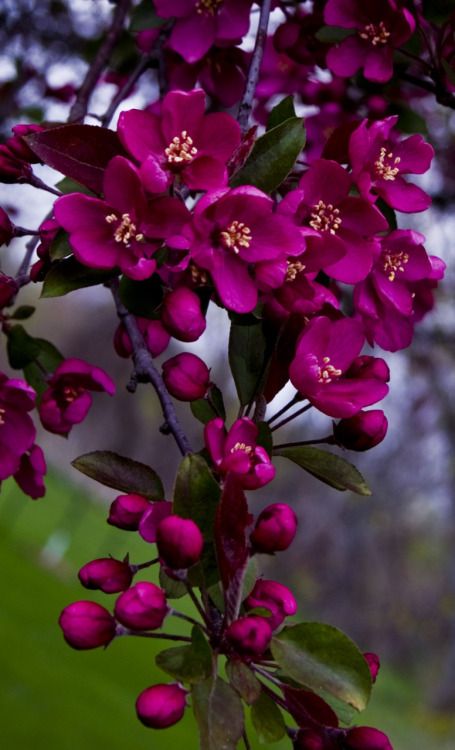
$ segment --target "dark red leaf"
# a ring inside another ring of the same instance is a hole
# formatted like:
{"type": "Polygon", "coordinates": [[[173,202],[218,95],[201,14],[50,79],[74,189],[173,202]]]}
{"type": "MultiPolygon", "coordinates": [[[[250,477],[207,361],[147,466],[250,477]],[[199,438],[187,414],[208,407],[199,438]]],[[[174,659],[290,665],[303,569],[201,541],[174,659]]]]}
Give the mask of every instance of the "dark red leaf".
{"type": "Polygon", "coordinates": [[[75,180],[96,193],[102,193],[103,176],[105,168],[111,159],[117,155],[126,155],[115,131],[95,126],[79,124],[68,124],[33,133],[25,137],[27,144],[38,157],[46,164],[70,178],[75,180]]]}
{"type": "Polygon", "coordinates": [[[329,705],[321,698],[313,692],[305,690],[293,688],[286,686],[283,690],[289,712],[301,727],[311,727],[316,723],[320,725],[334,727],[338,727],[338,719],[335,713],[329,705]]]}

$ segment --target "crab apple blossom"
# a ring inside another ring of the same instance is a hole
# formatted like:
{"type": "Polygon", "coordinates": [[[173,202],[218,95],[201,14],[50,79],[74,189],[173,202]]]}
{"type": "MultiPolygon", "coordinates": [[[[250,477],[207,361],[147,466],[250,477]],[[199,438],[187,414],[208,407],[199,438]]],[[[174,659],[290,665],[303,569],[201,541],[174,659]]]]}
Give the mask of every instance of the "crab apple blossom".
{"type": "Polygon", "coordinates": [[[145,689],[138,697],[136,701],[136,709],[137,715],[141,722],[146,726],[155,729],[164,729],[169,727],[178,722],[183,716],[186,706],[186,699],[187,691],[178,684],[158,684],[145,689]]]}
{"type": "Polygon", "coordinates": [[[150,543],[156,542],[157,534],[157,530],[160,523],[172,513],[172,503],[167,501],[155,501],[154,503],[148,504],[148,508],[142,514],[138,526],[138,530],[141,537],[146,541],[150,543]]]}
{"type": "MultiPolygon", "coordinates": [[[[138,327],[142,334],[147,348],[154,358],[165,350],[169,344],[171,337],[169,333],[164,327],[160,320],[156,320],[137,317],[136,320],[138,327]]],[[[113,342],[115,350],[119,356],[126,358],[130,357],[133,352],[133,346],[124,325],[120,323],[115,332],[113,342]]]]}
{"type": "Polygon", "coordinates": [[[283,503],[276,503],[266,507],[260,514],[256,522],[255,527],[250,537],[250,540],[255,550],[259,552],[272,554],[272,553],[286,550],[292,542],[296,534],[298,521],[296,515],[290,506],[283,503]]]}
{"type": "Polygon", "coordinates": [[[387,418],[382,410],[376,410],[364,411],[362,410],[355,415],[347,419],[343,419],[334,426],[333,432],[336,443],[350,450],[359,451],[366,451],[376,446],[384,439],[387,432],[388,424],[387,418]]]}
{"type": "Polygon", "coordinates": [[[81,583],[85,588],[92,589],[98,589],[106,593],[117,593],[125,590],[130,586],[133,576],[133,572],[130,566],[127,562],[118,560],[111,558],[99,558],[84,565],[79,571],[78,576],[81,583]]]}
{"type": "Polygon", "coordinates": [[[250,22],[250,11],[253,0],[155,0],[156,13],[163,18],[176,18],[169,40],[169,46],[183,57],[189,63],[195,62],[202,58],[215,43],[222,47],[242,39],[248,31],[250,22]]]}
{"type": "Polygon", "coordinates": [[[387,395],[388,388],[384,374],[388,369],[382,367],[382,360],[376,360],[379,364],[379,375],[375,372],[374,365],[369,364],[368,368],[358,366],[356,360],[364,344],[364,334],[360,322],[347,318],[333,321],[326,317],[321,316],[312,319],[304,329],[297,344],[295,355],[289,369],[290,380],[300,393],[322,412],[330,416],[344,418],[353,416],[363,408],[379,401],[387,395]]]}
{"type": "Polygon", "coordinates": [[[387,736],[379,730],[368,727],[355,727],[348,730],[344,740],[346,750],[393,750],[392,746],[387,736]]]}
{"type": "Polygon", "coordinates": [[[262,446],[257,445],[258,427],[253,421],[247,418],[237,419],[227,433],[223,420],[218,417],[206,424],[204,432],[206,446],[211,458],[219,472],[224,475],[230,473],[236,474],[243,489],[258,489],[273,480],[276,471],[266,450],[262,446]]]}
{"type": "Polygon", "coordinates": [[[306,250],[302,258],[306,272],[323,270],[333,278],[348,283],[355,283],[366,277],[371,268],[378,242],[373,236],[388,229],[387,221],[380,211],[365,199],[350,195],[352,184],[352,178],[346,170],[334,161],[322,159],[314,162],[301,179],[297,190],[289,192],[279,206],[279,212],[293,218],[306,240],[306,250]]]}
{"type": "Polygon", "coordinates": [[[380,83],[390,80],[393,74],[393,60],[394,50],[406,42],[414,32],[415,20],[412,13],[395,0],[369,0],[368,4],[361,0],[328,0],[324,12],[324,19],[327,24],[355,30],[354,34],[341,41],[339,45],[330,49],[327,55],[327,65],[333,73],[342,77],[349,77],[361,69],[368,80],[380,83]]]}
{"type": "Polygon", "coordinates": [[[62,362],[53,373],[48,382],[48,387],[43,394],[39,406],[39,416],[44,427],[50,432],[67,436],[72,427],[84,420],[92,403],[92,398],[88,391],[105,392],[112,396],[115,391],[115,385],[105,371],[100,368],[90,365],[81,359],[71,358],[62,362]]]}
{"type": "Polygon", "coordinates": [[[415,134],[401,140],[393,129],[399,119],[396,115],[370,123],[366,119],[352,132],[349,143],[349,156],[352,167],[352,176],[362,196],[371,201],[381,198],[392,208],[407,213],[423,211],[429,207],[432,199],[420,187],[405,180],[403,175],[425,173],[430,167],[434,154],[434,148],[423,139],[421,135],[415,134]]]}
{"type": "Polygon", "coordinates": [[[250,657],[257,657],[263,654],[269,646],[272,636],[272,629],[268,619],[257,616],[246,616],[238,619],[231,623],[226,630],[225,635],[227,641],[236,651],[239,654],[250,657]]]}
{"type": "Polygon", "coordinates": [[[209,193],[199,200],[194,211],[193,226],[193,239],[190,249],[190,255],[195,264],[209,272],[221,301],[225,307],[239,313],[251,312],[256,305],[258,297],[257,286],[250,270],[258,263],[301,254],[304,244],[301,234],[288,218],[274,212],[274,203],[266,194],[251,185],[236,188],[209,193]]]}
{"type": "Polygon", "coordinates": [[[169,392],[176,398],[183,401],[191,401],[202,398],[205,396],[210,385],[210,371],[204,361],[192,353],[183,352],[163,363],[163,379],[169,392]]]}
{"type": "Polygon", "coordinates": [[[168,293],[164,299],[162,311],[162,322],[171,335],[181,341],[188,342],[192,342],[198,340],[205,330],[206,326],[206,321],[202,311],[201,303],[197,294],[187,287],[181,286],[168,293]]]}
{"type": "Polygon", "coordinates": [[[134,631],[139,630],[153,630],[161,627],[168,612],[168,608],[164,591],[154,584],[146,581],[142,581],[134,585],[122,593],[116,600],[114,611],[115,616],[121,624],[134,631]]]}
{"type": "Polygon", "coordinates": [[[116,632],[116,623],[111,614],[103,607],[97,603],[83,600],[75,602],[67,606],[62,612],[59,619],[59,623],[66,641],[71,647],[80,650],[90,649],[108,645],[114,637],[116,632]]]}
{"type": "Polygon", "coordinates": [[[43,479],[47,469],[45,457],[41,448],[35,444],[29,450],[22,454],[20,461],[19,468],[14,474],[14,479],[22,491],[27,495],[33,499],[44,497],[46,490],[43,479]]]}
{"type": "Polygon", "coordinates": [[[142,517],[152,505],[145,497],[134,493],[119,496],[114,500],[110,507],[107,523],[121,529],[131,531],[137,531],[142,517]]]}
{"type": "Polygon", "coordinates": [[[273,630],[276,630],[282,623],[286,617],[296,614],[297,610],[297,603],[295,598],[291,591],[283,585],[275,581],[266,579],[258,579],[255,584],[252,590],[244,602],[246,609],[264,608],[269,610],[271,615],[267,620],[273,630]]]}
{"type": "Polygon", "coordinates": [[[165,564],[168,567],[175,570],[181,570],[189,568],[199,560],[203,551],[204,541],[201,531],[194,521],[174,515],[170,515],[158,524],[156,532],[156,541],[160,558],[165,564]]]}
{"type": "Polygon", "coordinates": [[[34,408],[36,395],[34,390],[24,381],[19,379],[10,379],[4,374],[0,372],[0,481],[20,471],[22,456],[31,450],[35,440],[36,432],[34,425],[29,413],[34,408]]]}
{"type": "Polygon", "coordinates": [[[227,184],[227,163],[240,143],[240,129],[238,123],[227,113],[219,112],[205,115],[205,93],[201,88],[188,92],[174,90],[165,96],[161,104],[160,115],[140,110],[129,110],[121,114],[118,125],[118,134],[127,151],[140,163],[139,173],[146,189],[152,193],[162,193],[176,180],[185,183],[191,190],[206,190],[218,188],[227,184]]]}

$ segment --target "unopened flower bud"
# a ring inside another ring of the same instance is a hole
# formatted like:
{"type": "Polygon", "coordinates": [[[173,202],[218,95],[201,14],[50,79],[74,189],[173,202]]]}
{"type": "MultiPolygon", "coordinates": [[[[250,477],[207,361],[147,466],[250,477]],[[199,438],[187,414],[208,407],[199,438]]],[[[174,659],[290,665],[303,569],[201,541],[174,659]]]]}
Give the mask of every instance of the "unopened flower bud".
{"type": "Polygon", "coordinates": [[[22,179],[27,179],[32,173],[30,165],[16,158],[12,152],[8,148],[6,144],[0,144],[0,179],[2,182],[11,184],[17,182],[22,179]]]}
{"type": "Polygon", "coordinates": [[[272,553],[285,550],[289,547],[295,536],[298,522],[296,515],[290,506],[282,503],[275,503],[265,508],[260,514],[250,538],[253,547],[258,551],[264,553],[272,553]]]}
{"type": "Polygon", "coordinates": [[[368,665],[370,672],[371,677],[373,684],[376,680],[379,672],[380,666],[380,661],[378,656],[374,653],[370,652],[363,653],[363,655],[368,665]]]}
{"type": "Polygon", "coordinates": [[[373,728],[365,727],[356,727],[347,731],[345,739],[345,747],[349,750],[393,750],[392,746],[387,736],[382,732],[373,728]]]}
{"type": "Polygon", "coordinates": [[[133,493],[119,496],[111,504],[107,522],[111,525],[119,528],[125,530],[137,531],[143,514],[150,508],[151,504],[147,499],[140,495],[133,493]]]}
{"type": "Polygon", "coordinates": [[[183,401],[192,401],[204,397],[210,385],[210,371],[204,361],[194,354],[183,352],[163,363],[163,379],[170,394],[176,398],[183,401]]]}
{"type": "Polygon", "coordinates": [[[378,409],[376,410],[362,411],[350,418],[340,420],[338,424],[334,425],[334,436],[337,443],[342,446],[348,449],[358,451],[366,451],[378,445],[384,438],[387,432],[388,425],[388,421],[383,411],[378,409]]]}
{"type": "Polygon", "coordinates": [[[172,503],[164,500],[155,502],[149,504],[149,507],[142,516],[139,525],[138,530],[141,537],[146,541],[150,543],[156,542],[157,529],[162,520],[172,514],[172,503]]]}
{"type": "Polygon", "coordinates": [[[42,125],[36,124],[18,124],[12,128],[14,135],[7,140],[7,148],[19,159],[31,163],[36,163],[40,162],[39,157],[30,149],[23,137],[34,133],[43,131],[45,129],[42,125]]]}
{"type": "Polygon", "coordinates": [[[206,328],[206,322],[202,313],[200,300],[196,293],[185,287],[179,287],[171,292],[165,297],[163,305],[162,321],[165,326],[173,336],[179,340],[187,342],[197,341],[206,328]]]}
{"type": "Polygon", "coordinates": [[[6,305],[13,299],[19,288],[15,280],[5,274],[0,272],[0,309],[6,305]]]}
{"type": "MultiPolygon", "coordinates": [[[[168,346],[170,339],[170,335],[159,320],[153,320],[137,317],[136,322],[144,338],[147,347],[154,358],[162,353],[168,346]]],[[[123,324],[120,324],[116,330],[113,342],[116,353],[123,358],[127,358],[131,356],[133,349],[129,336],[123,324]]]]}
{"type": "Polygon", "coordinates": [[[348,376],[354,378],[373,378],[387,383],[390,379],[390,371],[388,365],[382,358],[374,357],[370,355],[360,355],[355,359],[347,372],[348,376]]]}
{"type": "Polygon", "coordinates": [[[157,528],[156,537],[158,551],[161,558],[168,567],[176,570],[189,568],[199,560],[202,553],[204,542],[202,534],[198,526],[190,519],[185,519],[175,515],[171,515],[161,521],[157,528]]]}
{"type": "Polygon", "coordinates": [[[118,560],[110,558],[100,558],[89,562],[80,569],[78,576],[80,581],[83,586],[89,589],[98,589],[106,593],[116,593],[126,590],[130,585],[133,577],[133,573],[128,563],[118,560]]]}
{"type": "Polygon", "coordinates": [[[12,238],[14,234],[14,228],[12,223],[10,220],[8,215],[4,209],[0,208],[0,246],[8,244],[12,238]]]}
{"type": "Polygon", "coordinates": [[[232,623],[226,630],[226,639],[235,650],[239,653],[248,656],[260,656],[268,647],[272,637],[272,629],[267,619],[262,617],[254,616],[248,616],[240,618],[232,623]]]}
{"type": "Polygon", "coordinates": [[[287,616],[294,615],[297,610],[297,603],[291,591],[283,585],[273,580],[258,579],[253,589],[245,601],[246,609],[265,608],[271,612],[271,617],[267,620],[274,631],[283,621],[287,616]]]}
{"type": "Polygon", "coordinates": [[[106,646],[113,638],[115,634],[116,624],[114,619],[104,607],[92,601],[77,601],[66,607],[62,612],[59,619],[59,624],[62,629],[65,640],[72,647],[79,650],[96,648],[102,646],[106,646]]]}
{"type": "Polygon", "coordinates": [[[325,730],[305,729],[300,729],[294,742],[294,750],[326,750],[326,744],[323,732],[325,730]]]}
{"type": "Polygon", "coordinates": [[[165,595],[161,588],[150,582],[139,582],[120,595],[116,601],[114,610],[115,616],[121,623],[132,630],[151,630],[160,628],[168,611],[165,595]]]}
{"type": "Polygon", "coordinates": [[[179,721],[182,717],[184,713],[186,705],[186,691],[179,684],[158,684],[144,690],[138,697],[136,701],[136,711],[139,719],[145,726],[157,729],[163,729],[171,726],[179,721]]]}

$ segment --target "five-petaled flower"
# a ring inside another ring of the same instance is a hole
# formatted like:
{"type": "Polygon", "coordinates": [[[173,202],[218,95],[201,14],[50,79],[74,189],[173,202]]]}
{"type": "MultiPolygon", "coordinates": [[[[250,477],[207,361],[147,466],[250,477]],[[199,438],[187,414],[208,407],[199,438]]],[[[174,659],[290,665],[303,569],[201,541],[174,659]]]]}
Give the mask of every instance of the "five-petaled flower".
{"type": "Polygon", "coordinates": [[[272,480],[275,475],[275,469],[266,450],[261,446],[257,444],[258,434],[258,427],[254,422],[246,418],[237,419],[227,433],[222,418],[216,418],[207,423],[205,430],[205,442],[212,460],[220,473],[224,475],[230,473],[237,475],[242,487],[246,489],[255,489],[263,486],[272,480]]]}

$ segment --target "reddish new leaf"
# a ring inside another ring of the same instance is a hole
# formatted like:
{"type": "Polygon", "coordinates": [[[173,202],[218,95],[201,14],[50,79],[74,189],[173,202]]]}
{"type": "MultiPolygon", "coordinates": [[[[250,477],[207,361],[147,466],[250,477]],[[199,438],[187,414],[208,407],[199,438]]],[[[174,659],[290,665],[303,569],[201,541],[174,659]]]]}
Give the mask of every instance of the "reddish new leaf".
{"type": "Polygon", "coordinates": [[[338,727],[338,719],[335,713],[329,705],[320,697],[311,691],[301,689],[297,689],[285,686],[283,690],[289,712],[301,727],[310,727],[315,723],[326,726],[338,727]]]}
{"type": "Polygon", "coordinates": [[[111,159],[117,155],[124,155],[124,151],[116,133],[108,129],[95,126],[79,124],[68,124],[33,133],[25,137],[26,142],[32,150],[44,163],[83,185],[96,193],[102,193],[104,170],[111,159]]]}

